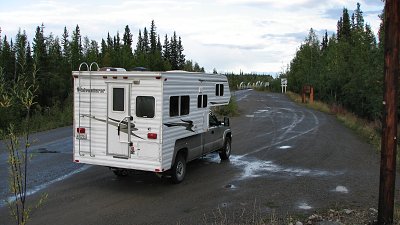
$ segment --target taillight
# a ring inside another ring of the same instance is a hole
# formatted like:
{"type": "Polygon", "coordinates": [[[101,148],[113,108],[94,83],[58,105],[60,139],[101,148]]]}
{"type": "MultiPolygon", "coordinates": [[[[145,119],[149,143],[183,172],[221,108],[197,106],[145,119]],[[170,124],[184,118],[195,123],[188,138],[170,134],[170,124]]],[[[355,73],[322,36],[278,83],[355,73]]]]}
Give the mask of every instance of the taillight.
{"type": "Polygon", "coordinates": [[[77,129],[77,133],[82,134],[86,133],[85,132],[85,128],[80,128],[82,127],[78,128],[77,129]]]}
{"type": "Polygon", "coordinates": [[[157,133],[148,133],[147,137],[149,138],[147,139],[157,139],[157,133]]]}

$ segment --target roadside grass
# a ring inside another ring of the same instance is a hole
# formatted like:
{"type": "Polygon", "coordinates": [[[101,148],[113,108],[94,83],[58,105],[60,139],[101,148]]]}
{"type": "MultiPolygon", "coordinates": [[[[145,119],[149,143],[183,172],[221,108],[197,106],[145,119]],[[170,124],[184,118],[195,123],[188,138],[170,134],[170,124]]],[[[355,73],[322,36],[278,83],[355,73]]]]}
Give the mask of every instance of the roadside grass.
{"type": "Polygon", "coordinates": [[[73,115],[72,102],[62,106],[61,105],[57,105],[51,108],[44,110],[39,110],[35,112],[32,116],[30,124],[31,130],[33,132],[38,132],[57,128],[65,126],[72,125],[73,115]]]}
{"type": "Polygon", "coordinates": [[[237,101],[235,96],[231,96],[231,97],[230,101],[228,105],[220,106],[216,107],[215,112],[217,115],[224,116],[230,116],[228,117],[238,116],[239,114],[237,101]]]}
{"type": "MultiPolygon", "coordinates": [[[[270,209],[266,212],[259,207],[254,206],[249,208],[233,209],[229,207],[225,208],[221,208],[219,207],[210,214],[204,214],[203,219],[199,224],[226,225],[236,224],[245,225],[284,225],[307,224],[343,224],[350,225],[373,224],[376,222],[378,211],[373,208],[368,208],[350,209],[341,207],[337,205],[335,205],[330,208],[302,213],[286,213],[280,214],[270,209]]],[[[396,217],[397,210],[395,211],[394,224],[398,224],[398,217],[396,217]]]]}

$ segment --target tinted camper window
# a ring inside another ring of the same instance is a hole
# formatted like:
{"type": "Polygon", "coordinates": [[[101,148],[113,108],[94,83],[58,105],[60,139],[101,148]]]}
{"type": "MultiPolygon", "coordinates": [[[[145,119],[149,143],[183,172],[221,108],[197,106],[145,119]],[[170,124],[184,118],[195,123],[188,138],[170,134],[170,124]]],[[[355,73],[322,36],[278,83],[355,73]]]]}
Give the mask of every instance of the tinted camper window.
{"type": "Polygon", "coordinates": [[[224,85],[222,84],[216,84],[216,96],[223,96],[224,94],[224,85]]]}
{"type": "Polygon", "coordinates": [[[175,116],[185,115],[189,114],[190,108],[190,97],[188,96],[171,96],[170,99],[170,109],[169,109],[171,118],[172,117],[175,116]]]}
{"type": "Polygon", "coordinates": [[[136,99],[136,115],[137,117],[150,118],[154,118],[155,112],[155,98],[151,96],[138,96],[136,99]]]}
{"type": "Polygon", "coordinates": [[[198,99],[196,100],[198,100],[197,104],[198,108],[206,108],[207,106],[207,95],[198,95],[198,99]]]}
{"type": "Polygon", "coordinates": [[[113,111],[121,111],[121,112],[125,111],[124,108],[124,101],[125,103],[124,96],[125,98],[124,92],[124,88],[113,88],[113,111]]]}
{"type": "Polygon", "coordinates": [[[181,96],[181,106],[180,115],[188,115],[189,113],[190,104],[190,100],[189,96],[181,96]]]}

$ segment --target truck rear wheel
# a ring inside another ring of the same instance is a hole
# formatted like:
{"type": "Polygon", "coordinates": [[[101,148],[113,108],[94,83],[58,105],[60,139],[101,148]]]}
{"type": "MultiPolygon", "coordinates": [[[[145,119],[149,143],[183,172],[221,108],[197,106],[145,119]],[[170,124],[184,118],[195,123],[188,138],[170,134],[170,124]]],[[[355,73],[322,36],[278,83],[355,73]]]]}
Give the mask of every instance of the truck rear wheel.
{"type": "Polygon", "coordinates": [[[221,160],[228,160],[230,156],[231,152],[231,139],[230,137],[226,137],[223,149],[220,150],[219,155],[221,160]]]}
{"type": "Polygon", "coordinates": [[[179,153],[176,157],[173,167],[171,169],[171,178],[172,182],[177,184],[182,182],[184,179],[186,172],[186,161],[183,155],[184,154],[179,153]]]}

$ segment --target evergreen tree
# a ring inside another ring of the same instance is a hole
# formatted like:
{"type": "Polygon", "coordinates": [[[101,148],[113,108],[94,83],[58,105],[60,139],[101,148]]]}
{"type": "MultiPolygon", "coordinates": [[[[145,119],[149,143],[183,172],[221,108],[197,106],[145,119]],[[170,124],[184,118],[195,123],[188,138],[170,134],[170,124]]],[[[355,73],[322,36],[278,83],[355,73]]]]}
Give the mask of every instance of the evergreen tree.
{"type": "MultiPolygon", "coordinates": [[[[92,62],[99,62],[99,60],[100,56],[98,43],[94,40],[91,40],[89,46],[86,57],[87,62],[91,63],[92,62]]],[[[93,68],[96,69],[98,68],[93,68]]]]}
{"type": "Polygon", "coordinates": [[[325,33],[325,34],[322,40],[321,47],[321,51],[323,52],[327,49],[328,45],[328,35],[326,30],[325,33]]]}
{"type": "Polygon", "coordinates": [[[135,54],[139,55],[139,54],[144,52],[143,41],[142,34],[141,36],[141,31],[139,28],[139,31],[137,43],[136,47],[135,54]]]}
{"type": "Polygon", "coordinates": [[[364,28],[364,22],[363,13],[360,8],[360,3],[357,3],[357,7],[354,13],[355,21],[355,25],[356,29],[363,30],[364,28]]]}
{"type": "Polygon", "coordinates": [[[181,37],[179,37],[177,46],[178,58],[178,67],[179,69],[183,69],[185,64],[185,55],[183,53],[184,49],[182,44],[181,37]]]}
{"type": "Polygon", "coordinates": [[[343,40],[345,41],[349,41],[350,39],[351,31],[351,27],[349,14],[347,9],[345,8],[344,7],[342,16],[339,21],[341,22],[337,24],[339,24],[341,25],[340,30],[340,34],[338,31],[338,35],[339,41],[343,40]]]}
{"type": "Polygon", "coordinates": [[[80,30],[79,26],[77,25],[75,30],[73,31],[71,45],[71,59],[72,69],[74,70],[78,70],[79,68],[80,63],[81,63],[83,58],[82,49],[82,44],[80,30]]]}
{"type": "Polygon", "coordinates": [[[121,43],[119,33],[118,31],[116,36],[114,36],[113,47],[112,56],[111,54],[112,60],[112,66],[117,67],[121,67],[121,43]]]}
{"type": "Polygon", "coordinates": [[[173,71],[179,69],[179,60],[178,43],[176,34],[175,30],[172,38],[171,36],[170,45],[171,50],[170,55],[170,59],[169,61],[171,65],[173,71]]]}
{"type": "Polygon", "coordinates": [[[141,32],[141,30],[139,30],[139,32],[136,47],[134,55],[134,63],[133,63],[135,67],[147,67],[147,63],[145,59],[146,55],[145,54],[145,50],[143,38],[141,32]]]}
{"type": "Polygon", "coordinates": [[[157,39],[157,53],[161,54],[162,56],[162,45],[160,40],[160,36],[158,34],[157,39]]]}
{"type": "Polygon", "coordinates": [[[126,25],[123,37],[123,43],[121,57],[121,64],[123,68],[127,68],[127,69],[133,66],[133,62],[132,43],[132,35],[131,33],[128,25],[126,25]]]}
{"type": "Polygon", "coordinates": [[[0,67],[2,67],[5,77],[6,81],[10,81],[14,79],[13,73],[14,69],[13,64],[13,55],[12,51],[11,46],[7,39],[7,35],[5,35],[3,40],[2,43],[2,49],[0,57],[0,63],[1,61],[0,67]]]}
{"type": "Polygon", "coordinates": [[[108,45],[104,39],[102,39],[101,46],[101,67],[104,67],[111,66],[111,59],[110,50],[108,46],[108,45]]]}
{"type": "Polygon", "coordinates": [[[66,26],[64,29],[62,36],[61,43],[62,47],[63,63],[64,67],[68,70],[64,72],[66,72],[72,70],[71,59],[71,53],[70,42],[68,38],[69,36],[66,26]]]}
{"type": "Polygon", "coordinates": [[[39,70],[39,74],[40,76],[40,71],[45,71],[48,69],[46,68],[47,62],[46,63],[47,55],[44,34],[44,26],[43,23],[41,27],[37,26],[35,36],[33,40],[33,57],[36,65],[39,70]]]}
{"type": "Polygon", "coordinates": [[[155,53],[157,49],[157,40],[156,27],[154,21],[155,20],[152,20],[150,30],[150,50],[151,54],[155,54],[155,53]]]}
{"type": "Polygon", "coordinates": [[[146,55],[147,54],[150,52],[149,39],[147,29],[145,26],[143,33],[143,38],[142,43],[143,51],[146,55]]]}
{"type": "Polygon", "coordinates": [[[24,30],[22,34],[20,28],[16,36],[16,40],[15,44],[14,49],[16,60],[16,70],[15,72],[17,75],[21,73],[24,74],[28,71],[26,71],[27,67],[27,54],[26,56],[27,48],[27,44],[28,44],[26,32],[24,30]]]}
{"type": "Polygon", "coordinates": [[[170,42],[169,42],[167,34],[166,33],[163,47],[163,59],[167,61],[170,61],[171,59],[171,51],[170,42]]]}

